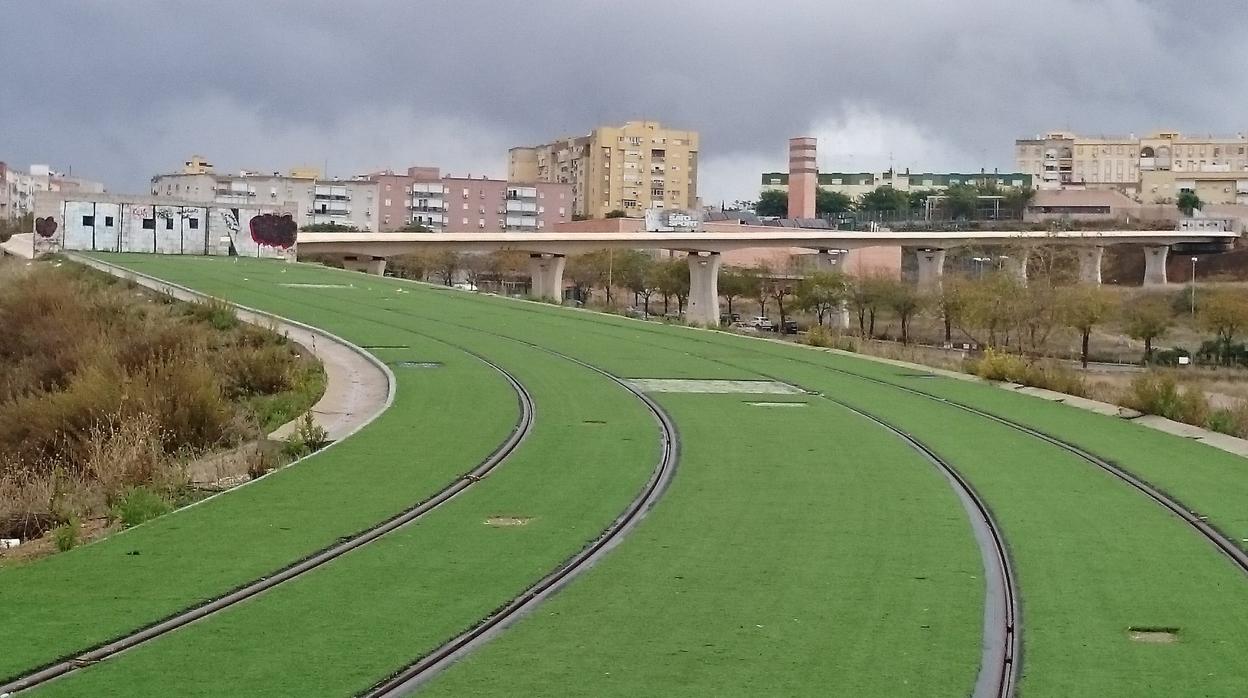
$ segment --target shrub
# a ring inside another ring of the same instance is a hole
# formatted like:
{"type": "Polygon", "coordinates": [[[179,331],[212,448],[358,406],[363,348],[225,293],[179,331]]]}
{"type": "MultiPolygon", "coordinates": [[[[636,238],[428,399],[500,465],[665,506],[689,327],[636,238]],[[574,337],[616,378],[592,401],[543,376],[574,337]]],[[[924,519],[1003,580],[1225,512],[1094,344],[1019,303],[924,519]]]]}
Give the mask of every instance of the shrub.
{"type": "Polygon", "coordinates": [[[1173,376],[1159,372],[1149,371],[1133,379],[1129,389],[1121,402],[1125,406],[1144,413],[1158,415],[1169,419],[1199,426],[1207,423],[1209,411],[1207,400],[1199,390],[1191,387],[1181,388],[1173,376]]]}
{"type": "Polygon", "coordinates": [[[80,530],[81,524],[79,518],[75,515],[69,517],[67,521],[53,529],[53,534],[56,547],[59,551],[64,552],[69,550],[77,546],[80,540],[80,530]]]}
{"type": "Polygon", "coordinates": [[[227,393],[236,398],[258,395],[268,395],[285,391],[292,388],[295,359],[287,347],[272,345],[263,347],[243,346],[232,348],[225,360],[225,370],[223,376],[227,393]]]}
{"type": "Polygon", "coordinates": [[[226,302],[213,298],[202,301],[186,304],[185,315],[199,322],[203,322],[208,324],[218,331],[224,331],[232,329],[238,326],[240,322],[232,306],[226,302]]]}
{"type": "Polygon", "coordinates": [[[168,513],[172,508],[171,503],[161,495],[145,487],[140,486],[127,489],[114,504],[112,510],[112,517],[122,522],[124,526],[129,527],[135,526],[168,513]]]}
{"type": "Polygon", "coordinates": [[[1155,350],[1149,362],[1152,364],[1164,366],[1175,366],[1179,365],[1179,357],[1191,357],[1191,353],[1188,350],[1180,348],[1171,348],[1163,350],[1155,350]]]}
{"type": "Polygon", "coordinates": [[[1206,426],[1211,430],[1237,437],[1248,438],[1248,402],[1241,402],[1238,406],[1231,408],[1222,408],[1211,411],[1208,417],[1206,426]]]}
{"type": "Polygon", "coordinates": [[[1023,357],[989,348],[985,351],[980,359],[973,363],[973,373],[978,376],[990,380],[1017,382],[1021,382],[1027,374],[1027,366],[1023,357]]]}
{"type": "Polygon", "coordinates": [[[284,455],[292,460],[300,458],[319,450],[328,444],[328,432],[315,421],[310,411],[304,415],[295,431],[287,437],[282,450],[284,455]]]}

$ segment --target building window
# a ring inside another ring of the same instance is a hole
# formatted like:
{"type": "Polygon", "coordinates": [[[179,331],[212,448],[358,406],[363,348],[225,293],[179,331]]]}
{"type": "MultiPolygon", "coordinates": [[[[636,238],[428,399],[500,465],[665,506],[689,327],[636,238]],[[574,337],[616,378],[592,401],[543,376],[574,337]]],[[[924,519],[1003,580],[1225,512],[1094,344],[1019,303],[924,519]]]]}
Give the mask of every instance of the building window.
{"type": "Polygon", "coordinates": [[[560,216],[564,216],[566,215],[565,211],[565,207],[559,207],[558,211],[560,216]]]}
{"type": "Polygon", "coordinates": [[[483,229],[485,226],[485,220],[484,218],[480,218],[478,222],[478,224],[479,228],[483,229]]]}
{"type": "Polygon", "coordinates": [[[467,203],[463,203],[462,206],[463,210],[465,210],[465,211],[469,209],[469,205],[467,203]]]}
{"type": "Polygon", "coordinates": [[[154,218],[145,218],[142,222],[142,228],[149,230],[155,230],[156,227],[154,218]]]}
{"type": "MultiPolygon", "coordinates": [[[[387,198],[385,199],[384,200],[384,206],[389,207],[393,204],[391,204],[391,199],[387,198]]],[[[389,189],[389,185],[388,184],[387,189],[389,189]]]]}
{"type": "Polygon", "coordinates": [[[114,227],[114,218],[111,216],[105,216],[105,227],[114,227]]]}
{"type": "Polygon", "coordinates": [[[82,225],[92,227],[94,226],[94,215],[83,215],[82,218],[82,225]]]}
{"type": "Polygon", "coordinates": [[[189,218],[188,221],[188,227],[193,230],[199,229],[199,218],[189,218]]]}

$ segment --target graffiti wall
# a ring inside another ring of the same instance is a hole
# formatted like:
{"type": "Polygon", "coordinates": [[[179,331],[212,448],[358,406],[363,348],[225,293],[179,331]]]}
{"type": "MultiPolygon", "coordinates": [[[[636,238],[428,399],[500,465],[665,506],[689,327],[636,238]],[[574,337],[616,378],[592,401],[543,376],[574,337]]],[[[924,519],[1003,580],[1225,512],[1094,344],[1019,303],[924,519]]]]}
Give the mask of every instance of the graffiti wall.
{"type": "Polygon", "coordinates": [[[294,258],[297,226],[290,211],[255,207],[235,207],[215,205],[167,205],[158,200],[126,201],[105,196],[88,199],[59,199],[39,202],[35,224],[35,253],[42,254],[69,251],[90,251],[273,258],[294,258]]]}

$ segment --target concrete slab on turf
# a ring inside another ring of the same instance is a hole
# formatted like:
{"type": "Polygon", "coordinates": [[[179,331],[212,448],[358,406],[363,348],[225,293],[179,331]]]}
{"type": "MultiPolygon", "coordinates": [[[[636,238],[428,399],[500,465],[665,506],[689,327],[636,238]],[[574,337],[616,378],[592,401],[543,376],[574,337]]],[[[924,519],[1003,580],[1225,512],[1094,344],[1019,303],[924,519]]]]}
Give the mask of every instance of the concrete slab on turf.
{"type": "Polygon", "coordinates": [[[648,378],[646,379],[630,379],[630,383],[642,391],[658,393],[702,393],[725,394],[804,394],[804,390],[779,381],[749,380],[695,379],[666,379],[648,378]]]}

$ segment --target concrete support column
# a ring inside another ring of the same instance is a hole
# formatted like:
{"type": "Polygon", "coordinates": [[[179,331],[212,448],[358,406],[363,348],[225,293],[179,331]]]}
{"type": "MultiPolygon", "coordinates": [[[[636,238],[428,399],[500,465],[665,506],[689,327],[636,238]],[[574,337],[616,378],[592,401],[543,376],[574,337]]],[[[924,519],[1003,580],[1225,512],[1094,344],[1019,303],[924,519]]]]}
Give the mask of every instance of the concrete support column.
{"type": "Polygon", "coordinates": [[[945,249],[917,249],[916,254],[918,265],[918,286],[926,288],[940,287],[943,274],[943,265],[945,257],[945,249]]]}
{"type": "Polygon", "coordinates": [[[820,249],[815,256],[815,267],[817,271],[828,272],[841,270],[841,263],[844,257],[844,250],[838,250],[820,249]]]}
{"type": "Polygon", "coordinates": [[[842,330],[848,330],[850,327],[851,317],[847,301],[841,301],[837,310],[833,314],[833,325],[842,330]]]}
{"type": "Polygon", "coordinates": [[[1144,246],[1145,262],[1143,285],[1148,286],[1162,285],[1167,284],[1166,265],[1169,249],[1166,245],[1159,246],[1144,246]]]}
{"type": "Polygon", "coordinates": [[[1029,250],[1023,250],[1014,255],[1005,256],[1003,260],[1003,270],[1012,277],[1016,279],[1020,284],[1025,286],[1027,283],[1027,265],[1029,257],[1029,250]]]}
{"type": "Polygon", "coordinates": [[[1077,253],[1079,261],[1079,279],[1081,283],[1100,285],[1102,283],[1101,264],[1104,247],[1100,246],[1077,247],[1077,253]]]}
{"type": "Polygon", "coordinates": [[[563,275],[566,259],[563,255],[552,255],[530,254],[529,269],[531,277],[531,296],[561,304],[563,296],[563,275]]]}
{"type": "Polygon", "coordinates": [[[718,274],[723,260],[719,253],[691,253],[687,258],[690,276],[690,291],[686,319],[687,323],[708,326],[718,326],[720,318],[718,283],[718,274]]]}
{"type": "Polygon", "coordinates": [[[344,269],[363,272],[375,275],[383,275],[386,267],[386,259],[383,257],[359,256],[348,256],[343,259],[344,269]]]}

